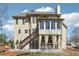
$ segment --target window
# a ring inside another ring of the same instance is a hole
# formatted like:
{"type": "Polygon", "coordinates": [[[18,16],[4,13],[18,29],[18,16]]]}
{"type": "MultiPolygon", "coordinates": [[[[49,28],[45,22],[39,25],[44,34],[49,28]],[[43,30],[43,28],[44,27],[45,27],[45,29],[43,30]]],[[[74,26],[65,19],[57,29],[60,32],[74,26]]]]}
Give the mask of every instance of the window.
{"type": "Polygon", "coordinates": [[[50,21],[46,21],[46,29],[50,29],[50,21]]]}
{"type": "Polygon", "coordinates": [[[44,29],[44,21],[40,21],[40,29],[44,29]]]}
{"type": "Polygon", "coordinates": [[[27,19],[23,19],[23,24],[27,23],[28,22],[30,21],[27,19]]]}
{"type": "Polygon", "coordinates": [[[25,19],[26,24],[28,22],[30,21],[27,19],[25,19]]]}
{"type": "Polygon", "coordinates": [[[20,28],[18,31],[19,35],[21,32],[20,28]]]}
{"type": "Polygon", "coordinates": [[[18,20],[16,18],[16,24],[18,24],[18,20]]]}
{"type": "Polygon", "coordinates": [[[55,21],[51,21],[51,29],[55,29],[55,21]]]}
{"type": "Polygon", "coordinates": [[[33,29],[33,33],[35,31],[34,27],[33,29]]]}
{"type": "Polygon", "coordinates": [[[23,24],[25,24],[24,18],[23,20],[23,24]]]}
{"type": "Polygon", "coordinates": [[[57,21],[57,29],[61,29],[61,21],[57,21]]]}
{"type": "Polygon", "coordinates": [[[25,30],[25,33],[28,33],[28,30],[25,30]]]}
{"type": "Polygon", "coordinates": [[[36,20],[36,18],[35,17],[31,17],[33,18],[32,21],[34,24],[36,20]]]}

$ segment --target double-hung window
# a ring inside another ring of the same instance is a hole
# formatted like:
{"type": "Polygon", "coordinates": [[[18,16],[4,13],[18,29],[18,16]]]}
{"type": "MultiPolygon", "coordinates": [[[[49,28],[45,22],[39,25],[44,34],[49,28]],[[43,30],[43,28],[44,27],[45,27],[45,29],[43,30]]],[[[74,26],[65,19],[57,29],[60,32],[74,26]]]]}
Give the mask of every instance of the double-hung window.
{"type": "Polygon", "coordinates": [[[57,29],[61,29],[61,21],[57,21],[57,29]]]}
{"type": "Polygon", "coordinates": [[[25,18],[25,23],[28,23],[29,21],[28,17],[26,20],[25,18]]]}
{"type": "Polygon", "coordinates": [[[18,20],[16,18],[16,24],[18,24],[18,20]]]}
{"type": "Polygon", "coordinates": [[[18,31],[19,35],[21,32],[20,28],[18,31]]]}
{"type": "Polygon", "coordinates": [[[25,33],[28,33],[28,30],[25,30],[25,33]]]}
{"type": "Polygon", "coordinates": [[[46,21],[46,29],[50,29],[50,21],[46,21]]]}
{"type": "Polygon", "coordinates": [[[35,23],[36,23],[36,17],[33,16],[32,18],[32,22],[35,23]]]}
{"type": "Polygon", "coordinates": [[[27,19],[23,19],[23,24],[28,23],[30,21],[27,19]]]}
{"type": "Polygon", "coordinates": [[[44,29],[44,21],[40,21],[40,29],[44,29]]]}
{"type": "Polygon", "coordinates": [[[51,23],[51,29],[55,29],[55,21],[52,20],[51,23]]]}
{"type": "Polygon", "coordinates": [[[25,24],[24,18],[23,20],[23,24],[25,24]]]}

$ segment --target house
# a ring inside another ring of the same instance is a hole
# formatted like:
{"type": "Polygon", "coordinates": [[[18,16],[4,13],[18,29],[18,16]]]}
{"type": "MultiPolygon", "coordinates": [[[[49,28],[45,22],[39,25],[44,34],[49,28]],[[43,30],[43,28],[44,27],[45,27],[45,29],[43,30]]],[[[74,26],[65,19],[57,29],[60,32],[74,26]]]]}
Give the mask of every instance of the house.
{"type": "Polygon", "coordinates": [[[16,47],[14,48],[23,49],[37,49],[41,50],[42,49],[46,50],[51,49],[51,50],[60,49],[66,49],[66,36],[67,38],[66,33],[67,28],[65,24],[63,23],[64,19],[60,17],[61,15],[60,10],[61,12],[60,6],[57,6],[55,11],[56,11],[55,13],[49,12],[37,12],[33,10],[27,12],[21,15],[15,16],[13,16],[14,24],[14,37],[15,45],[16,47]],[[16,43],[17,41],[17,45],[16,43]]]}
{"type": "Polygon", "coordinates": [[[79,48],[79,35],[75,33],[71,36],[70,45],[71,43],[71,47],[78,48],[79,48]]]}

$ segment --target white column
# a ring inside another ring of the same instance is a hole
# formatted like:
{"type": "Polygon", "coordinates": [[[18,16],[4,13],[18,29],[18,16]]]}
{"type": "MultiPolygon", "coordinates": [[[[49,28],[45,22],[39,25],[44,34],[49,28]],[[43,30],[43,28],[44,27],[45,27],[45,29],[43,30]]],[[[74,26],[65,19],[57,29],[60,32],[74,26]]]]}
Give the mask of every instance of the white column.
{"type": "Polygon", "coordinates": [[[41,41],[42,37],[43,36],[39,35],[39,50],[41,47],[41,41]]]}
{"type": "Polygon", "coordinates": [[[61,41],[60,43],[61,38],[62,37],[58,36],[58,49],[62,48],[61,47],[60,45],[61,41]]]}
{"type": "Polygon", "coordinates": [[[57,40],[56,42],[57,39],[55,34],[54,41],[55,39],[54,43],[56,47],[57,40]]]}
{"type": "Polygon", "coordinates": [[[56,35],[52,36],[53,38],[53,49],[55,49],[56,41],[56,35]]]}
{"type": "Polygon", "coordinates": [[[55,41],[54,43],[55,39],[54,41],[54,36],[52,36],[53,45],[53,49],[55,49],[55,44],[54,46],[55,41]]]}
{"type": "Polygon", "coordinates": [[[55,29],[57,29],[57,21],[55,21],[55,29]]]}
{"type": "Polygon", "coordinates": [[[40,22],[38,22],[38,25],[40,31],[40,22]]]}
{"type": "Polygon", "coordinates": [[[51,29],[51,25],[52,25],[50,20],[50,31],[51,29]]]}
{"type": "Polygon", "coordinates": [[[48,37],[48,35],[45,35],[45,37],[46,49],[47,49],[48,37]]]}
{"type": "Polygon", "coordinates": [[[62,36],[60,36],[60,44],[62,50],[62,36]]]}

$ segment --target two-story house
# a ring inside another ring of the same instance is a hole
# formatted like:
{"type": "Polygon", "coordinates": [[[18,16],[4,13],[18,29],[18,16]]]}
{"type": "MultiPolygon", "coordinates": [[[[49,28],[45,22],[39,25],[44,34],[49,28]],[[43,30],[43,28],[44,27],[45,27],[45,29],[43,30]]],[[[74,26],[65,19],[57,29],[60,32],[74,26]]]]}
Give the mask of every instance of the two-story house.
{"type": "Polygon", "coordinates": [[[53,49],[51,50],[56,49],[65,49],[66,47],[66,36],[67,38],[66,33],[67,28],[66,26],[63,22],[64,20],[62,17],[61,19],[60,6],[57,6],[55,11],[56,11],[55,13],[49,12],[37,12],[33,10],[27,12],[21,15],[15,16],[13,16],[14,24],[14,36],[15,46],[18,46],[15,48],[24,49],[45,49],[43,50],[48,49],[53,49]]]}

